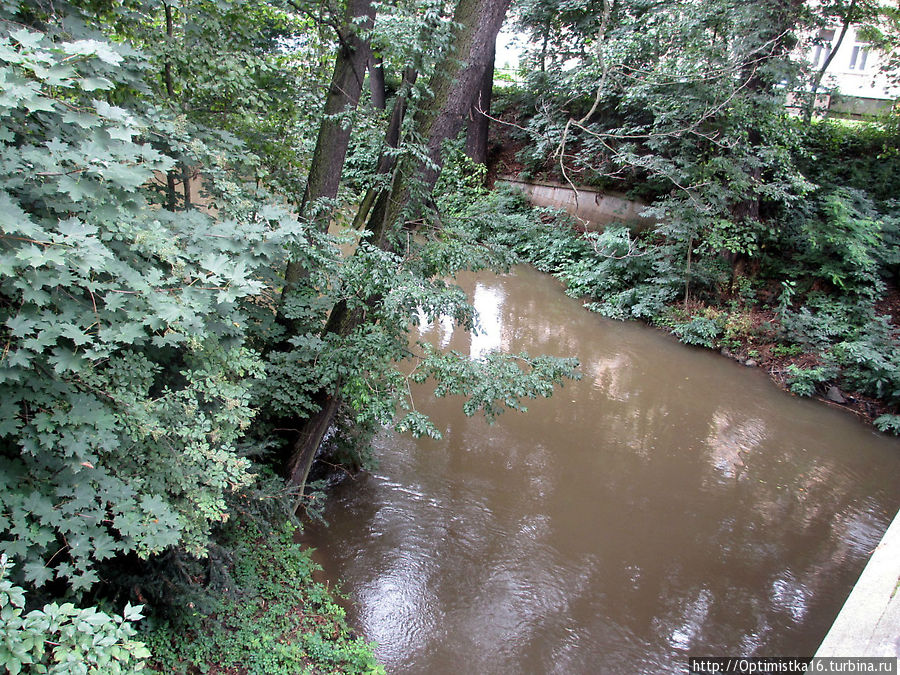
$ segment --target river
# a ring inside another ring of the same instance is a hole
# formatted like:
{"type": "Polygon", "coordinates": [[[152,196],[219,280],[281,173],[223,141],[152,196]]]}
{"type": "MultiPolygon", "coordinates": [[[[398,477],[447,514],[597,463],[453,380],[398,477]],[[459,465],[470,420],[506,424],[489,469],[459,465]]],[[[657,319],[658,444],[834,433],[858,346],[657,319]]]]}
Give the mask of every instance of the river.
{"type": "Polygon", "coordinates": [[[389,673],[684,673],[688,655],[811,655],[829,627],[870,554],[900,506],[900,442],[872,430],[847,413],[779,391],[764,374],[707,351],[687,347],[644,325],[610,321],[584,310],[554,279],[522,265],[508,275],[478,274],[459,279],[479,311],[483,333],[474,337],[440,322],[417,329],[423,339],[476,356],[492,349],[579,357],[585,377],[530,405],[528,413],[507,412],[493,425],[462,415],[460,400],[436,399],[416,390],[416,407],[432,415],[444,440],[412,439],[386,430],[376,438],[379,468],[333,487],[324,516],[331,526],[308,525],[304,539],[315,547],[326,576],[349,596],[349,622],[372,641],[389,673]]]}

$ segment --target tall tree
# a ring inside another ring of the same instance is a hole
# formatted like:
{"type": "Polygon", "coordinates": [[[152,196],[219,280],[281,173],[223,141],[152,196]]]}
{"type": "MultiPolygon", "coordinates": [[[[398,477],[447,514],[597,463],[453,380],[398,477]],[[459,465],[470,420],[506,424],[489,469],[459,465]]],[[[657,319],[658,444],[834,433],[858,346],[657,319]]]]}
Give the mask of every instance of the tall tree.
{"type": "Polygon", "coordinates": [[[487,61],[479,90],[476,95],[467,121],[465,152],[476,164],[487,164],[488,156],[488,140],[490,124],[490,114],[493,85],[496,49],[491,49],[487,55],[487,61]]]}
{"type": "MultiPolygon", "coordinates": [[[[453,19],[456,26],[451,50],[436,69],[428,88],[432,93],[432,99],[415,113],[414,130],[423,141],[426,160],[406,159],[397,167],[391,189],[379,195],[366,227],[371,234],[370,241],[380,248],[390,249],[389,232],[400,223],[410,199],[410,185],[415,182],[419,194],[428,194],[435,184],[441,164],[441,146],[446,139],[454,137],[460,130],[482,81],[488,59],[511,0],[459,0],[453,19]]],[[[283,472],[290,482],[298,486],[304,485],[317,452],[340,406],[342,381],[338,380],[320,391],[313,397],[319,409],[299,426],[296,439],[285,459],[283,472]]],[[[356,330],[365,319],[365,310],[361,307],[352,310],[346,302],[340,302],[332,309],[325,332],[345,336],[356,330]]]]}
{"type": "MultiPolygon", "coordinates": [[[[337,196],[351,134],[352,126],[346,116],[358,106],[367,67],[372,57],[368,44],[360,35],[361,29],[370,28],[375,14],[371,0],[348,0],[344,19],[337,31],[338,45],[333,74],[326,98],[318,134],[305,188],[298,206],[299,213],[313,222],[320,231],[327,231],[331,216],[333,201],[337,196]]],[[[302,262],[293,259],[286,267],[283,298],[289,296],[304,273],[302,262]]]]}

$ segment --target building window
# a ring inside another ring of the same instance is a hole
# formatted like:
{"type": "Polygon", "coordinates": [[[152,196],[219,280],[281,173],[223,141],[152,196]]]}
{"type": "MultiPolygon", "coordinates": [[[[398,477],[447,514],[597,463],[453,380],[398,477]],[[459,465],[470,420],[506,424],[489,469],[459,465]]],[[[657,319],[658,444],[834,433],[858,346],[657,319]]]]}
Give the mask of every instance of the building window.
{"type": "Polygon", "coordinates": [[[851,70],[857,70],[861,71],[865,69],[867,60],[868,50],[866,47],[859,45],[853,47],[851,55],[850,66],[849,66],[851,70]]]}

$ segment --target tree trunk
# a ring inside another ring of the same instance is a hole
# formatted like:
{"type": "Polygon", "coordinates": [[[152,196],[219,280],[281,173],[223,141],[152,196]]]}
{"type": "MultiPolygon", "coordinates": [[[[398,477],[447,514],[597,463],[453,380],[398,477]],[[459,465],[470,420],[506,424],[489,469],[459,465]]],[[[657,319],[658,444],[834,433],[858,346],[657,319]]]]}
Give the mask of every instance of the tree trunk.
{"type": "Polygon", "coordinates": [[[386,96],[385,77],[382,58],[371,53],[368,61],[369,83],[372,106],[383,111],[386,107],[386,96]]]}
{"type": "MultiPolygon", "coordinates": [[[[306,186],[298,210],[301,215],[311,218],[321,232],[327,231],[331,216],[331,208],[321,208],[311,212],[310,207],[320,199],[336,199],[351,132],[350,124],[338,117],[355,109],[358,105],[370,52],[368,46],[358,35],[358,19],[365,19],[363,26],[369,25],[374,18],[374,11],[371,0],[348,0],[344,24],[339,36],[339,44],[333,75],[327,96],[306,186]]],[[[286,268],[282,300],[289,294],[304,275],[303,267],[299,263],[291,261],[286,268]]]]}
{"type": "Polygon", "coordinates": [[[493,85],[496,48],[495,44],[487,56],[487,61],[483,75],[480,89],[471,108],[467,125],[465,153],[477,164],[487,164],[488,150],[489,118],[493,85]]]}
{"type": "Polygon", "coordinates": [[[544,27],[544,30],[540,55],[539,68],[542,73],[546,72],[546,65],[548,46],[550,35],[550,21],[549,18],[544,27]]]}
{"type": "MultiPolygon", "coordinates": [[[[411,184],[413,180],[420,181],[420,194],[429,195],[437,180],[442,163],[441,148],[444,141],[457,135],[461,129],[477,93],[480,89],[489,54],[495,47],[496,40],[511,0],[459,0],[453,20],[459,27],[454,37],[453,51],[443,59],[429,85],[433,98],[430,105],[418,111],[415,117],[415,127],[420,136],[426,139],[426,153],[430,162],[411,165],[407,162],[399,167],[380,223],[373,223],[371,217],[369,225],[378,240],[384,241],[387,229],[397,223],[409,205],[411,184]]],[[[423,205],[414,204],[416,210],[423,205]]]]}
{"type": "MultiPolygon", "coordinates": [[[[323,440],[339,410],[341,402],[340,389],[340,381],[331,389],[321,389],[312,398],[321,408],[300,424],[295,441],[284,461],[283,474],[290,484],[302,490],[305,485],[310,470],[323,440]]],[[[349,311],[345,301],[340,301],[333,308],[323,332],[345,336],[363,322],[363,310],[349,311]]]]}
{"type": "MultiPolygon", "coordinates": [[[[426,138],[429,157],[439,166],[441,143],[459,132],[481,82],[488,51],[492,49],[511,0],[460,0],[453,21],[460,26],[454,38],[453,50],[438,67],[429,88],[435,94],[430,105],[416,114],[414,122],[421,137],[426,138]]],[[[339,385],[332,391],[321,390],[315,397],[322,407],[320,411],[301,424],[296,441],[284,463],[286,477],[293,485],[302,489],[312,463],[340,405],[339,385]]],[[[429,193],[437,178],[437,171],[426,165],[411,166],[405,161],[395,172],[390,192],[382,192],[376,200],[366,228],[374,234],[369,241],[382,248],[389,248],[387,234],[396,225],[409,197],[410,177],[413,172],[423,180],[429,193]]],[[[333,308],[324,332],[347,336],[366,320],[362,310],[350,311],[342,301],[333,308]]]]}
{"type": "MultiPolygon", "coordinates": [[[[177,206],[176,177],[173,169],[167,172],[166,176],[167,184],[167,201],[166,208],[171,211],[175,211],[177,206]]],[[[167,98],[170,100],[174,99],[174,84],[171,60],[167,54],[165,61],[163,75],[167,98]]],[[[170,48],[174,35],[174,21],[172,7],[165,2],[163,6],[164,11],[167,41],[170,48]]]]}
{"type": "MultiPolygon", "coordinates": [[[[401,87],[394,101],[392,112],[385,135],[385,147],[395,150],[399,147],[401,126],[407,110],[410,90],[417,80],[418,75],[417,71],[410,68],[404,72],[401,87]]],[[[352,225],[354,229],[360,229],[365,223],[380,191],[373,188],[368,189],[358,209],[352,225]]],[[[396,155],[390,151],[381,153],[376,172],[378,176],[385,175],[393,171],[396,164],[396,155]]]]}
{"type": "Polygon", "coordinates": [[[811,98],[806,107],[804,114],[804,123],[810,124],[813,117],[817,93],[826,72],[831,63],[836,55],[853,20],[857,0],[851,0],[851,1],[844,19],[841,31],[836,42],[829,52],[821,68],[817,71],[812,84],[811,98]]]}
{"type": "Polygon", "coordinates": [[[317,394],[316,401],[320,406],[320,410],[307,419],[298,434],[294,445],[283,469],[284,475],[288,482],[302,490],[305,486],[309,473],[322,440],[330,427],[340,407],[340,398],[336,395],[328,395],[324,391],[317,394]]]}
{"type": "Polygon", "coordinates": [[[186,162],[182,161],[181,166],[183,185],[184,204],[183,207],[185,211],[192,207],[193,200],[192,195],[192,186],[191,182],[192,176],[192,172],[186,162]]]}

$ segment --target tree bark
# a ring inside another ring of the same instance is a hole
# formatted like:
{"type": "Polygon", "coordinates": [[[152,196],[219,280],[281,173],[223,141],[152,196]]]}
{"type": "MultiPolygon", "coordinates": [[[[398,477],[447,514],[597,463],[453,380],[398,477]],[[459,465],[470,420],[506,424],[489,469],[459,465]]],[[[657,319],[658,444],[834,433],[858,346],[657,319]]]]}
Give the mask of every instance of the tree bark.
{"type": "MultiPolygon", "coordinates": [[[[404,72],[401,87],[394,101],[392,112],[385,135],[385,147],[395,150],[399,147],[401,126],[407,110],[410,90],[417,80],[418,72],[410,68],[404,72]]],[[[368,189],[358,209],[352,225],[354,229],[359,229],[364,225],[380,191],[373,187],[368,189]]],[[[383,151],[379,158],[376,175],[382,176],[392,172],[396,164],[396,154],[389,151],[383,151]]]]}
{"type": "MultiPolygon", "coordinates": [[[[511,0],[459,0],[453,20],[459,27],[453,41],[453,53],[447,55],[439,65],[429,87],[435,95],[430,104],[416,114],[414,121],[421,138],[426,138],[429,158],[439,167],[441,145],[444,140],[455,136],[460,130],[482,80],[487,53],[493,46],[511,0]]],[[[422,181],[427,192],[432,189],[437,178],[437,171],[432,166],[403,162],[394,173],[391,190],[383,192],[377,198],[366,227],[373,233],[369,241],[384,249],[389,249],[388,232],[397,224],[409,198],[410,182],[414,175],[422,181]]],[[[321,390],[315,399],[322,402],[320,411],[304,422],[299,429],[297,439],[284,463],[286,477],[293,485],[302,489],[320,445],[339,408],[340,394],[339,384],[329,391],[321,390]]],[[[350,311],[345,302],[340,302],[332,310],[324,332],[347,336],[365,321],[365,313],[361,310],[350,311]]]]}
{"type": "Polygon", "coordinates": [[[383,61],[381,57],[371,53],[368,62],[369,83],[372,107],[382,110],[386,109],[386,91],[383,61]]]}
{"type": "Polygon", "coordinates": [[[465,153],[477,164],[487,164],[488,152],[489,118],[493,85],[496,49],[496,45],[494,45],[487,56],[487,61],[483,75],[480,89],[477,93],[468,118],[467,125],[465,153]]]}
{"type": "MultiPolygon", "coordinates": [[[[176,180],[174,169],[167,172],[166,176],[167,186],[167,200],[166,209],[175,212],[177,205],[176,180]]],[[[169,100],[174,99],[174,84],[171,60],[168,54],[165,60],[163,74],[164,84],[166,91],[166,95],[169,100]]],[[[167,3],[163,4],[168,47],[171,47],[174,34],[174,21],[172,7],[167,3]]]]}
{"type": "MultiPolygon", "coordinates": [[[[415,126],[420,136],[426,139],[426,154],[429,161],[412,165],[408,161],[398,168],[389,198],[381,211],[377,208],[373,209],[373,215],[378,215],[382,222],[373,222],[370,216],[369,226],[378,241],[385,241],[386,230],[399,222],[410,201],[410,188],[413,181],[419,181],[419,194],[429,195],[437,180],[442,163],[441,150],[444,140],[455,137],[461,129],[481,84],[490,51],[494,46],[511,0],[459,0],[453,19],[458,28],[453,40],[453,51],[443,59],[429,85],[433,98],[430,105],[419,110],[415,117],[415,126]]],[[[412,208],[417,209],[423,205],[415,204],[412,208]]]]}
{"type": "Polygon", "coordinates": [[[191,208],[193,200],[192,195],[192,186],[191,181],[193,173],[186,162],[182,161],[181,166],[181,170],[182,174],[184,203],[183,207],[185,211],[191,208]]]}
{"type": "MultiPolygon", "coordinates": [[[[363,26],[369,25],[374,18],[374,11],[371,0],[348,0],[344,23],[339,35],[339,45],[331,83],[328,91],[306,186],[298,207],[301,216],[310,217],[320,231],[327,231],[331,216],[331,209],[325,207],[310,213],[310,206],[321,199],[336,199],[352,127],[338,116],[355,109],[359,102],[370,52],[367,44],[359,37],[357,20],[364,19],[363,26]]],[[[301,264],[291,261],[286,268],[282,299],[293,290],[305,273],[301,264]]]]}
{"type": "Polygon", "coordinates": [[[456,35],[454,55],[448,58],[432,80],[431,89],[435,94],[434,103],[418,115],[417,125],[423,137],[428,137],[428,155],[434,166],[423,165],[420,170],[428,192],[435,185],[441,165],[441,146],[444,140],[455,137],[460,130],[482,83],[487,64],[494,61],[488,57],[495,49],[496,39],[510,4],[510,0],[461,0],[453,19],[464,26],[456,35]]]}

